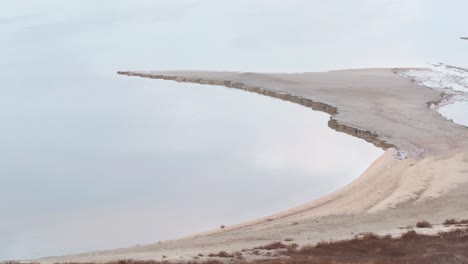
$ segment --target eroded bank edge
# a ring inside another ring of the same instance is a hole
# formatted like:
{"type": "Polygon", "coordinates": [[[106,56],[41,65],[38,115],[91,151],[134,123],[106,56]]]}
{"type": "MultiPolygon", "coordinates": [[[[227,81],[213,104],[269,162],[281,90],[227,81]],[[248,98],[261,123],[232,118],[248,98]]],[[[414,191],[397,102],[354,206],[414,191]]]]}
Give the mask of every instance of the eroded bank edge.
{"type": "Polygon", "coordinates": [[[127,71],[118,71],[117,74],[131,76],[154,79],[170,80],[180,82],[193,83],[207,85],[214,85],[225,86],[225,87],[238,89],[263,95],[302,105],[317,111],[321,111],[330,114],[330,119],[328,123],[328,126],[336,131],[346,133],[346,134],[360,138],[384,150],[392,148],[397,149],[397,146],[380,139],[378,135],[366,130],[362,130],[339,122],[333,117],[338,113],[338,109],[335,107],[321,102],[317,102],[310,99],[305,98],[289,94],[276,92],[257,86],[250,86],[240,82],[235,82],[226,80],[189,77],[166,75],[133,72],[127,71]]]}

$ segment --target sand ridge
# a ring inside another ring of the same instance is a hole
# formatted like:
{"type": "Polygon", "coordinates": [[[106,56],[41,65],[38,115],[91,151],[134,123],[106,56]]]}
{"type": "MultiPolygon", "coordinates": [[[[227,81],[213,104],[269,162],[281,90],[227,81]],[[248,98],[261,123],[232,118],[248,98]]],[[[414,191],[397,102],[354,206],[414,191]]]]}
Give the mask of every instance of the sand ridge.
{"type": "Polygon", "coordinates": [[[360,69],[313,73],[283,74],[226,72],[188,71],[153,72],[118,72],[125,75],[223,86],[254,92],[301,104],[331,114],[329,127],[363,139],[387,151],[367,169],[365,173],[353,182],[337,191],[309,203],[272,216],[176,240],[136,247],[58,257],[45,258],[38,261],[43,263],[77,261],[105,261],[121,259],[153,259],[162,260],[163,255],[167,256],[166,260],[190,260],[199,253],[206,254],[221,250],[234,251],[283,240],[288,237],[298,244],[314,243],[322,240],[347,238],[359,232],[393,233],[398,227],[410,225],[423,218],[438,224],[447,218],[468,218],[468,129],[447,120],[429,108],[429,103],[441,100],[441,92],[420,86],[398,74],[402,69],[360,69]]]}

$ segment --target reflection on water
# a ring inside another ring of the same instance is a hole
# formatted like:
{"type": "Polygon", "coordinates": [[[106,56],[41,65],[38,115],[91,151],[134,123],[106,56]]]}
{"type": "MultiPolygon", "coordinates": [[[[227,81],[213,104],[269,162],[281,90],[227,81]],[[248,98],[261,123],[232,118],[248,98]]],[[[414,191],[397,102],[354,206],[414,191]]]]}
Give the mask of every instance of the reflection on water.
{"type": "MultiPolygon", "coordinates": [[[[272,60],[255,66],[273,65],[273,61],[297,62],[292,53],[280,57],[281,52],[266,51],[262,54],[256,47],[246,47],[247,42],[211,33],[222,12],[216,12],[212,17],[199,15],[206,7],[197,5],[197,1],[138,1],[89,1],[3,1],[0,13],[0,74],[1,80],[0,113],[1,127],[0,147],[0,259],[20,259],[134,245],[173,238],[274,213],[305,202],[344,185],[359,175],[382,151],[361,140],[327,129],[328,116],[294,104],[231,89],[122,77],[115,74],[116,70],[174,68],[221,69],[222,62],[230,59],[232,65],[245,65],[247,48],[252,56],[258,53],[257,62],[267,58],[272,60]],[[195,41],[200,34],[211,36],[205,44],[195,41]],[[194,31],[184,32],[188,21],[194,31]],[[205,62],[210,55],[220,59],[205,62]],[[219,50],[220,46],[229,46],[228,50],[219,50]]],[[[304,50],[289,47],[283,42],[284,50],[301,54],[304,50]]],[[[223,28],[218,32],[232,32],[223,28]]]]}
{"type": "Polygon", "coordinates": [[[342,186],[360,174],[382,151],[361,140],[333,131],[327,127],[328,115],[294,104],[233,89],[113,76],[104,79],[92,75],[70,84],[66,79],[51,87],[38,82],[35,88],[51,95],[43,96],[37,95],[18,98],[16,106],[2,107],[3,133],[0,156],[0,210],[9,214],[2,221],[0,228],[0,257],[5,258],[25,258],[125,246],[173,238],[225,224],[232,224],[273,213],[303,203],[342,186]]]}

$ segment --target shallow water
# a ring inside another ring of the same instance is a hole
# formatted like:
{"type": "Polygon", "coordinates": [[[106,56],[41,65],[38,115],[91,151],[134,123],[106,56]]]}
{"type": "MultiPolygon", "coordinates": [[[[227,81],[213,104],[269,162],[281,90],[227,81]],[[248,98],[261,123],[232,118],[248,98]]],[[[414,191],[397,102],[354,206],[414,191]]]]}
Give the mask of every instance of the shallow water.
{"type": "Polygon", "coordinates": [[[465,126],[468,127],[468,101],[464,101],[462,102],[458,102],[442,107],[439,111],[442,115],[448,119],[450,119],[454,122],[465,126]]]}
{"type": "MultiPolygon", "coordinates": [[[[216,48],[224,45],[218,36],[202,43],[197,42],[199,33],[213,34],[203,29],[222,17],[217,15],[204,22],[198,20],[201,7],[193,7],[194,1],[180,1],[169,4],[158,1],[121,2],[109,1],[34,1],[2,1],[0,13],[0,75],[1,81],[0,112],[1,128],[0,147],[0,259],[21,259],[127,246],[174,238],[275,213],[311,200],[345,185],[363,172],[383,151],[359,139],[335,132],[327,127],[328,115],[294,104],[233,89],[123,77],[115,74],[117,70],[162,68],[223,69],[223,61],[228,59],[231,70],[238,70],[234,66],[245,65],[246,53],[234,46],[222,51],[216,48]],[[187,21],[193,22],[194,31],[183,31],[187,21]],[[211,56],[221,56],[220,60],[205,60],[211,56]]],[[[273,65],[272,61],[262,62],[259,56],[255,67],[273,65]]],[[[258,52],[251,47],[251,54],[258,52]]]]}

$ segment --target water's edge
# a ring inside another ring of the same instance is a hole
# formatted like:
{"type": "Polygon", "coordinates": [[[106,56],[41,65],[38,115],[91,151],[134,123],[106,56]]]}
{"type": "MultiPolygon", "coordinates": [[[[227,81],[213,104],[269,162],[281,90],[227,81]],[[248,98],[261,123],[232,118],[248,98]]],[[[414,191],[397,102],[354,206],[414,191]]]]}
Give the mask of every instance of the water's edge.
{"type": "Polygon", "coordinates": [[[220,80],[176,76],[166,75],[162,75],[142,73],[127,71],[118,71],[117,74],[131,76],[154,79],[170,80],[178,82],[194,83],[206,85],[215,85],[224,86],[229,88],[233,88],[255,93],[271,97],[298,104],[312,109],[330,114],[330,119],[328,122],[328,126],[333,129],[364,140],[383,150],[387,150],[391,148],[397,148],[396,146],[381,139],[380,139],[378,135],[366,130],[362,130],[339,122],[338,120],[334,119],[334,116],[339,113],[338,108],[328,104],[314,101],[309,99],[284,93],[280,93],[265,89],[258,86],[250,86],[244,83],[220,80]]]}
{"type": "Polygon", "coordinates": [[[468,125],[456,122],[451,118],[441,113],[440,110],[447,106],[468,101],[468,69],[461,67],[454,66],[441,63],[431,64],[431,67],[423,70],[416,70],[396,71],[395,73],[401,76],[409,79],[414,83],[422,87],[440,92],[441,91],[440,100],[428,102],[428,107],[438,113],[443,118],[456,124],[466,127],[468,125]]]}

